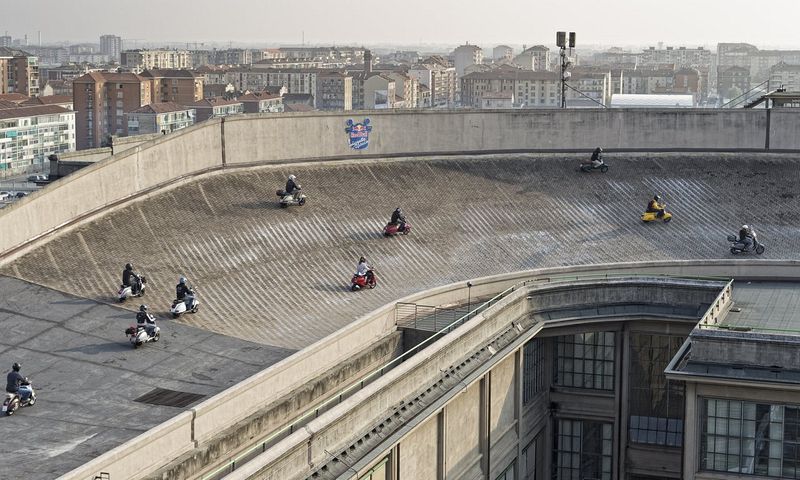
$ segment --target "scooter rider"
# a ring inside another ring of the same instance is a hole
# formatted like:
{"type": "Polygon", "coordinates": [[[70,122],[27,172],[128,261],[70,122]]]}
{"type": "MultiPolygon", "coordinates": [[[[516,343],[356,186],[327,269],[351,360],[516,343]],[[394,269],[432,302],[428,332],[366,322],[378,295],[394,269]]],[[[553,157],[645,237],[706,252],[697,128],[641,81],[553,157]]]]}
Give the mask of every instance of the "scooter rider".
{"type": "Polygon", "coordinates": [[[131,263],[126,263],[122,276],[122,282],[123,286],[127,287],[131,287],[131,293],[134,295],[138,294],[141,288],[141,279],[139,275],[134,272],[133,267],[131,263]]]}
{"type": "Polygon", "coordinates": [[[297,183],[295,175],[291,174],[288,178],[285,189],[286,194],[291,194],[296,199],[297,193],[301,190],[301,186],[297,183]]]}
{"type": "Polygon", "coordinates": [[[603,149],[601,147],[597,147],[593,152],[591,158],[591,163],[593,168],[597,168],[601,166],[604,162],[602,156],[603,149]]]}
{"type": "Polygon", "coordinates": [[[370,282],[372,274],[371,267],[367,263],[366,257],[360,257],[356,272],[356,276],[361,277],[365,277],[366,275],[366,280],[370,282]]]}
{"type": "Polygon", "coordinates": [[[652,200],[648,204],[646,211],[652,213],[656,213],[656,216],[660,218],[664,216],[665,209],[664,205],[660,204],[660,195],[655,195],[652,200]]]}
{"type": "Polygon", "coordinates": [[[137,327],[144,327],[148,335],[152,337],[155,333],[156,321],[154,316],[148,312],[148,306],[143,304],[140,307],[136,317],[137,321],[137,327]]]}
{"type": "Polygon", "coordinates": [[[398,230],[401,231],[405,230],[405,225],[406,221],[403,213],[400,207],[397,207],[392,214],[390,221],[390,225],[399,225],[398,230]]]}
{"type": "Polygon", "coordinates": [[[743,244],[744,250],[750,250],[753,246],[756,239],[756,234],[753,228],[745,224],[746,225],[742,225],[739,231],[739,237],[738,242],[743,244]]]}
{"type": "Polygon", "coordinates": [[[176,286],[176,298],[181,301],[186,301],[187,297],[191,297],[193,294],[192,288],[188,285],[186,277],[181,276],[179,282],[176,286]]]}
{"type": "Polygon", "coordinates": [[[20,372],[21,368],[21,364],[15,362],[12,366],[12,371],[9,372],[7,376],[7,383],[6,392],[19,394],[21,398],[25,393],[24,389],[21,393],[20,391],[20,385],[27,382],[27,378],[23,376],[20,372]]]}

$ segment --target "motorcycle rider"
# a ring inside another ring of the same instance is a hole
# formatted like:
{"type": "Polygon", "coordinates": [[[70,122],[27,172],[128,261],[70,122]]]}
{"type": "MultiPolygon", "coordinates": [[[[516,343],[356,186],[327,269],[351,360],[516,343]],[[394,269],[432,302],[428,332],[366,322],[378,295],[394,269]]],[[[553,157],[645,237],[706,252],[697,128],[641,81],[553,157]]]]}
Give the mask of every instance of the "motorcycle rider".
{"type": "Polygon", "coordinates": [[[12,366],[12,371],[9,372],[7,376],[7,383],[6,392],[11,393],[15,393],[20,395],[21,401],[25,399],[23,395],[27,396],[27,392],[24,390],[20,393],[20,384],[25,383],[29,380],[20,373],[21,368],[21,364],[15,362],[12,366]]]}
{"type": "Polygon", "coordinates": [[[295,175],[292,174],[288,177],[285,189],[286,194],[291,194],[295,199],[302,187],[297,183],[295,175]]]}
{"type": "Polygon", "coordinates": [[[403,232],[405,228],[406,221],[403,213],[400,207],[397,207],[392,214],[389,224],[392,225],[398,225],[398,231],[403,232]]]}
{"type": "Polygon", "coordinates": [[[592,168],[599,168],[604,162],[602,156],[603,149],[601,147],[597,147],[593,152],[591,156],[591,162],[592,168]]]}
{"type": "MultiPolygon", "coordinates": [[[[179,282],[176,286],[176,297],[178,300],[186,302],[187,298],[193,296],[193,292],[192,288],[188,285],[186,277],[180,276],[179,282]]],[[[187,304],[187,309],[189,306],[187,304]]]]}
{"type": "Polygon", "coordinates": [[[371,267],[367,263],[366,257],[361,256],[358,263],[356,272],[356,276],[361,277],[366,277],[365,280],[369,283],[372,277],[372,271],[371,267]]]}
{"type": "Polygon", "coordinates": [[[136,317],[137,321],[137,327],[144,327],[148,335],[152,337],[155,333],[156,321],[154,316],[148,312],[148,306],[143,304],[140,307],[136,317]]]}
{"type": "Polygon", "coordinates": [[[656,213],[656,217],[663,217],[665,210],[665,206],[659,203],[661,198],[659,195],[655,195],[652,200],[648,204],[646,211],[650,213],[656,213]]]}
{"type": "Polygon", "coordinates": [[[742,225],[739,231],[739,235],[738,242],[742,244],[744,250],[750,250],[753,246],[756,239],[756,234],[753,228],[746,224],[742,225]]]}
{"type": "Polygon", "coordinates": [[[134,272],[133,267],[131,263],[127,263],[122,274],[122,282],[123,286],[127,287],[131,287],[131,294],[134,295],[138,294],[141,288],[141,279],[139,275],[134,272]]]}

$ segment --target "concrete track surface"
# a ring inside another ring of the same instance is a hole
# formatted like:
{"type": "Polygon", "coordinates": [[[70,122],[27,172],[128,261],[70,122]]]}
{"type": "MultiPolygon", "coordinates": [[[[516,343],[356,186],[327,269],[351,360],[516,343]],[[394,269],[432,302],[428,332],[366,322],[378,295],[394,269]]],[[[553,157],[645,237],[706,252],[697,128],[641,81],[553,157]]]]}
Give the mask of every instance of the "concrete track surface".
{"type": "MultiPolygon", "coordinates": [[[[200,312],[182,317],[181,322],[236,337],[290,349],[305,347],[375,308],[413,292],[474,277],[540,267],[640,260],[723,258],[730,256],[725,238],[743,223],[754,224],[767,248],[764,258],[800,258],[800,165],[793,156],[761,154],[619,154],[608,156],[609,173],[576,173],[577,156],[528,155],[359,161],[258,167],[210,175],[137,201],[59,236],[3,268],[2,273],[91,299],[112,302],[123,265],[130,260],[149,279],[146,302],[159,314],[166,317],[178,277],[185,274],[199,290],[200,312]],[[347,286],[359,256],[364,254],[377,270],[380,285],[374,290],[351,293],[347,286]],[[274,194],[290,172],[296,174],[309,198],[304,207],[279,208],[274,194]],[[676,218],[669,224],[643,224],[638,218],[653,193],[661,193],[676,218]],[[381,230],[393,209],[401,205],[414,229],[407,237],[382,238],[381,230]]],[[[135,308],[140,303],[134,299],[126,308],[135,308]]]]}

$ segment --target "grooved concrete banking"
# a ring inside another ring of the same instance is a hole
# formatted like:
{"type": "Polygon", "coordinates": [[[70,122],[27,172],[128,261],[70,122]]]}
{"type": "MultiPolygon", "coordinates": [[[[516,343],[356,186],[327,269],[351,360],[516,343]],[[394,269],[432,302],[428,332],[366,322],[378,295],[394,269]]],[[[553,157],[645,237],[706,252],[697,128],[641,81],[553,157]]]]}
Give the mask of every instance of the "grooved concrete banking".
{"type": "Polygon", "coordinates": [[[573,170],[580,157],[553,154],[410,160],[381,160],[266,167],[210,175],[127,206],[62,235],[3,268],[1,272],[72,293],[110,301],[118,285],[121,266],[131,260],[149,278],[147,301],[160,315],[166,315],[177,279],[183,273],[198,287],[202,304],[199,313],[182,317],[182,322],[230,335],[288,348],[303,348],[366,313],[404,295],[456,281],[492,274],[542,267],[642,260],[729,258],[725,236],[744,222],[754,224],[768,249],[763,258],[798,259],[800,215],[798,211],[798,169],[794,159],[766,154],[687,154],[609,155],[609,173],[579,174],[573,170]],[[306,207],[279,209],[274,194],[290,172],[297,174],[310,198],[306,207]],[[380,283],[376,290],[353,293],[346,289],[357,259],[363,253],[377,268],[380,283]],[[637,217],[654,192],[662,193],[676,219],[670,224],[642,224],[637,217]],[[383,238],[379,233],[396,205],[402,205],[414,229],[408,237],[383,238]]]}

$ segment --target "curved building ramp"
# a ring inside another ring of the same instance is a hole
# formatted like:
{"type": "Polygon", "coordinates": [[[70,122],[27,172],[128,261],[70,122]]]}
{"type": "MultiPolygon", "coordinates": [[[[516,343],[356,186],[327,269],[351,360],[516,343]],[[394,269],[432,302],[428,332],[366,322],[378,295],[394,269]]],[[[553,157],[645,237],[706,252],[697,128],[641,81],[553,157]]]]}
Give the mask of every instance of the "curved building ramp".
{"type": "MultiPolygon", "coordinates": [[[[352,161],[270,166],[211,174],[189,183],[151,195],[66,232],[10,264],[0,272],[81,296],[113,302],[124,263],[130,261],[149,279],[145,302],[162,317],[167,316],[178,277],[185,274],[199,290],[200,312],[182,317],[181,322],[249,340],[294,349],[311,344],[367,312],[412,292],[480,276],[548,266],[668,259],[729,258],[725,237],[743,223],[754,224],[768,249],[763,258],[798,258],[800,224],[797,162],[785,156],[758,154],[609,154],[610,172],[585,174],[574,171],[580,156],[530,155],[352,161]],[[347,288],[359,256],[364,254],[377,269],[380,283],[375,290],[352,293],[347,288]],[[310,199],[304,207],[278,208],[276,193],[290,173],[295,173],[310,199]],[[661,193],[676,217],[671,224],[642,224],[638,217],[653,193],[661,193]],[[407,237],[382,238],[381,231],[395,206],[402,206],[414,231],[407,237]]],[[[136,309],[139,298],[125,304],[136,309]]]]}

